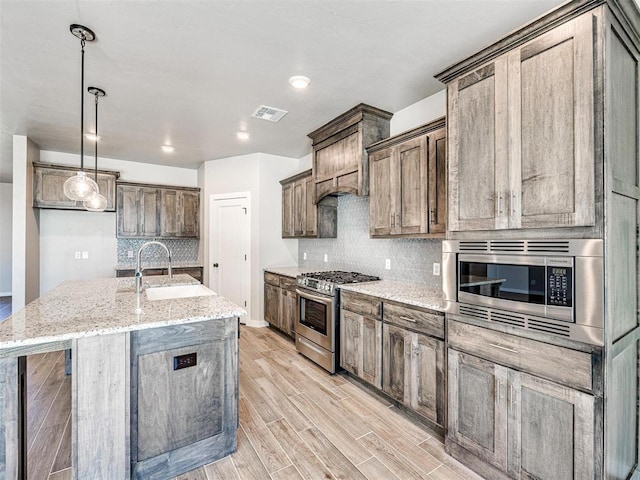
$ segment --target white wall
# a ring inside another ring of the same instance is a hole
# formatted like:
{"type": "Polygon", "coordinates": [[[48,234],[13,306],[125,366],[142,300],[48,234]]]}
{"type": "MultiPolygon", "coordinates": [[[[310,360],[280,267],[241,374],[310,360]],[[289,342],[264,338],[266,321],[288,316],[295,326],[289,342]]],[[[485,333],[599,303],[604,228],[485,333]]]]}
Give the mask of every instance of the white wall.
{"type": "Polygon", "coordinates": [[[393,136],[403,132],[414,128],[446,115],[446,89],[442,90],[399,111],[394,113],[390,123],[390,135],[393,136]]]}
{"type": "Polygon", "coordinates": [[[297,240],[281,239],[281,188],[278,181],[300,171],[299,160],[259,153],[247,155],[206,162],[198,171],[202,178],[199,181],[203,190],[204,219],[202,224],[201,239],[205,269],[205,284],[209,285],[209,245],[210,213],[209,200],[211,195],[249,191],[251,195],[251,298],[248,318],[244,319],[249,324],[262,326],[264,317],[263,306],[263,268],[274,265],[297,265],[297,240]]]}
{"type": "Polygon", "coordinates": [[[12,184],[8,183],[0,183],[0,296],[10,296],[12,288],[12,198],[12,184]]]}
{"type": "MultiPolygon", "coordinates": [[[[115,276],[114,268],[117,262],[116,218],[115,212],[95,212],[40,209],[40,293],[45,293],[64,281],[115,276]],[[74,255],[76,251],[87,251],[90,257],[86,260],[76,260],[74,255]]],[[[198,182],[197,170],[139,163],[115,159],[99,158],[99,169],[120,171],[120,180],[144,183],[196,187],[198,182]]],[[[80,161],[78,155],[43,150],[40,154],[40,162],[78,166],[80,161]]],[[[85,158],[85,166],[93,166],[93,158],[85,158]]]]}
{"type": "Polygon", "coordinates": [[[32,208],[33,200],[33,173],[32,162],[39,161],[39,151],[36,145],[25,136],[13,135],[13,194],[12,217],[12,309],[14,313],[28,303],[39,297],[39,274],[40,270],[39,235],[39,210],[32,208]]]}

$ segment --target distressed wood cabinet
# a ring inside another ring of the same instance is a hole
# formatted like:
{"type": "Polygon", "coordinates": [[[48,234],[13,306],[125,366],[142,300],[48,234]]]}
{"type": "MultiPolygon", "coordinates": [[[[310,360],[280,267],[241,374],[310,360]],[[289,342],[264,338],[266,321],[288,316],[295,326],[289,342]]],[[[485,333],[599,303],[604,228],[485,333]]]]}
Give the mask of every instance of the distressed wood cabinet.
{"type": "Polygon", "coordinates": [[[390,127],[389,123],[393,114],[364,104],[360,104],[307,135],[312,139],[313,153],[312,167],[315,185],[314,202],[318,204],[325,196],[341,193],[349,193],[359,195],[368,195],[369,189],[368,165],[366,147],[389,136],[390,127]]]}
{"type": "Polygon", "coordinates": [[[367,149],[369,156],[370,186],[370,237],[400,236],[418,237],[442,237],[445,231],[446,203],[446,163],[445,120],[443,118],[423,126],[374,144],[367,149]]]}
{"type": "MultiPolygon", "coordinates": [[[[67,166],[33,162],[33,208],[40,208],[76,210],[86,210],[82,201],[71,200],[64,194],[63,187],[66,180],[75,175],[81,169],[67,166]]],[[[115,196],[116,186],[116,181],[119,176],[119,172],[114,171],[98,170],[97,180],[99,191],[107,200],[106,212],[112,212],[116,211],[116,200],[115,196]]],[[[94,170],[84,169],[88,176],[94,180],[94,170]]]]}
{"type": "Polygon", "coordinates": [[[337,197],[328,197],[316,205],[313,200],[314,185],[311,170],[307,170],[281,181],[282,187],[282,238],[300,238],[304,237],[317,238],[335,238],[337,234],[337,197]]]}
{"type": "MultiPolygon", "coordinates": [[[[175,267],[171,269],[174,275],[183,274],[187,274],[202,283],[203,277],[203,267],[175,267]]],[[[144,268],[144,276],[164,275],[168,275],[168,268],[144,268]]],[[[116,271],[116,277],[131,277],[135,276],[135,268],[118,268],[116,271]]]]}
{"type": "Polygon", "coordinates": [[[342,292],[340,335],[341,342],[340,347],[341,366],[346,370],[357,376],[377,388],[382,388],[382,341],[381,300],[348,292],[342,292]]]}
{"type": "Polygon", "coordinates": [[[297,310],[296,279],[282,275],[278,275],[270,272],[264,272],[264,320],[274,327],[293,339],[295,335],[295,325],[297,310]]]}
{"type": "Polygon", "coordinates": [[[597,62],[596,27],[590,13],[575,18],[471,70],[444,72],[437,77],[446,82],[448,94],[449,194],[449,230],[459,231],[594,226],[596,219],[594,177],[596,154],[594,142],[596,125],[595,80],[597,62]]]}
{"type": "Polygon", "coordinates": [[[196,188],[180,187],[172,187],[122,182],[117,183],[117,237],[158,238],[199,238],[199,221],[200,211],[199,204],[200,190],[196,188]]]}

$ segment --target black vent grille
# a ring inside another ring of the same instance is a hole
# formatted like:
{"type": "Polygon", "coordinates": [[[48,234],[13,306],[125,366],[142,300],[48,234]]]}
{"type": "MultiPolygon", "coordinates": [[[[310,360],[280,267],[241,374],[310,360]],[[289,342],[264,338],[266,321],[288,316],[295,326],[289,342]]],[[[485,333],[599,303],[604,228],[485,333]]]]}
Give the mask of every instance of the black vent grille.
{"type": "Polygon", "coordinates": [[[517,314],[497,311],[490,311],[490,319],[495,322],[523,328],[525,328],[526,322],[526,317],[517,314]]]}
{"type": "Polygon", "coordinates": [[[470,317],[482,320],[489,321],[489,316],[488,309],[483,307],[479,307],[464,305],[460,305],[459,310],[461,314],[470,317]]]}
{"type": "Polygon", "coordinates": [[[527,248],[529,252],[536,253],[569,253],[569,241],[528,241],[528,245],[527,248]]]}
{"type": "Polygon", "coordinates": [[[525,252],[525,241],[492,241],[490,245],[490,251],[495,252],[525,252]]]}
{"type": "Polygon", "coordinates": [[[488,248],[488,242],[482,241],[461,241],[459,244],[459,252],[487,252],[488,248]]]}
{"type": "Polygon", "coordinates": [[[528,319],[528,328],[532,330],[554,334],[566,337],[570,337],[570,327],[567,325],[558,325],[554,323],[547,322],[539,320],[528,319]]]}

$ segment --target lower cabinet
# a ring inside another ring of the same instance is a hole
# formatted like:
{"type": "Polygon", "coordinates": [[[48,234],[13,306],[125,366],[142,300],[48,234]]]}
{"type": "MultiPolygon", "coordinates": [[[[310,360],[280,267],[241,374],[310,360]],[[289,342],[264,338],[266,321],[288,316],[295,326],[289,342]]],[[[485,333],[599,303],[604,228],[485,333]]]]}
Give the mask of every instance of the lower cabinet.
{"type": "Polygon", "coordinates": [[[475,455],[513,478],[533,478],[543,480],[587,479],[594,477],[595,433],[594,429],[595,397],[589,394],[455,350],[448,349],[449,375],[448,438],[475,455]]]}
{"type": "MultiPolygon", "coordinates": [[[[172,275],[187,274],[202,283],[203,279],[203,267],[176,267],[172,269],[172,275]]],[[[145,268],[143,272],[143,277],[158,275],[168,275],[168,268],[145,268]]],[[[135,268],[118,268],[116,271],[116,277],[135,277],[135,268]]]]}
{"type": "Polygon", "coordinates": [[[431,421],[442,426],[444,422],[444,344],[442,340],[385,323],[382,328],[383,344],[383,391],[398,401],[404,404],[431,421]]]}
{"type": "Polygon", "coordinates": [[[296,282],[295,278],[274,274],[269,272],[265,272],[264,277],[264,320],[291,338],[295,338],[295,325],[297,310],[297,298],[295,290],[296,282]]]}
{"type": "Polygon", "coordinates": [[[359,377],[378,388],[382,388],[382,321],[342,309],[341,314],[340,336],[341,342],[341,366],[346,370],[359,377]]]}

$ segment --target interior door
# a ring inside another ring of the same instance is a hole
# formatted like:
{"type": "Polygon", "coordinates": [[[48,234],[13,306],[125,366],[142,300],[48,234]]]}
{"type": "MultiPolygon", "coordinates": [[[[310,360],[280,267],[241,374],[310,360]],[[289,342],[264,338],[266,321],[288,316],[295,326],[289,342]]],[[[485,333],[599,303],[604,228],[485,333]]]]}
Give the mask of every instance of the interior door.
{"type": "Polygon", "coordinates": [[[211,196],[210,249],[209,280],[210,286],[215,292],[250,311],[250,248],[251,244],[250,231],[249,198],[247,193],[233,195],[211,196]]]}

